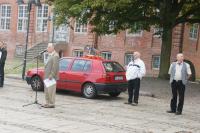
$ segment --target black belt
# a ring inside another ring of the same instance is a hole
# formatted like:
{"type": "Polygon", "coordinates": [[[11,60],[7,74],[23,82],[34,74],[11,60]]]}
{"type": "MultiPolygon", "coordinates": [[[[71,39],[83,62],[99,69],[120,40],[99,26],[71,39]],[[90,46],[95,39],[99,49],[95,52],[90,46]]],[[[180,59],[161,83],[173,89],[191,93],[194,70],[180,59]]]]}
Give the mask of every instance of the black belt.
{"type": "Polygon", "coordinates": [[[139,68],[140,68],[140,66],[136,64],[131,64],[128,66],[135,66],[139,68]]]}

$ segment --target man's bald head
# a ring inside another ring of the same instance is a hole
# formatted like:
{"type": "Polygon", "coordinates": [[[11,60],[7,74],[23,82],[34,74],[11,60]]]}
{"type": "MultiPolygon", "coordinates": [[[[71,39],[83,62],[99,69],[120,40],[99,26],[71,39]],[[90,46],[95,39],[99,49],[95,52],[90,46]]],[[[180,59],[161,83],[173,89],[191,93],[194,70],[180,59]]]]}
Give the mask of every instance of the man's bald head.
{"type": "Polygon", "coordinates": [[[177,56],[177,61],[180,63],[182,63],[184,59],[184,55],[182,53],[178,53],[177,56]]]}
{"type": "Polygon", "coordinates": [[[48,53],[52,53],[54,50],[54,44],[52,43],[48,43],[47,49],[48,53]]]}
{"type": "Polygon", "coordinates": [[[134,53],[134,59],[136,59],[140,58],[141,55],[140,52],[136,51],[134,53]]]}
{"type": "Polygon", "coordinates": [[[0,48],[3,47],[4,43],[3,45],[3,41],[0,41],[0,48]]]}
{"type": "Polygon", "coordinates": [[[0,41],[0,48],[6,48],[6,44],[7,46],[6,42],[2,41],[0,41]]]}

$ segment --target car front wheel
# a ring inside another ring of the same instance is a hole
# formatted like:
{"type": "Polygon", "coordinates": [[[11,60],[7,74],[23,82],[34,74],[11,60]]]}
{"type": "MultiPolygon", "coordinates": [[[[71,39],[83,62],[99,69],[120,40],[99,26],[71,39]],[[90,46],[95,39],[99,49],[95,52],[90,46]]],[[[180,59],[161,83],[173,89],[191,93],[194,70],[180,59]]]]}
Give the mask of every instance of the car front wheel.
{"type": "Polygon", "coordinates": [[[35,76],[31,78],[31,86],[34,91],[38,90],[36,91],[41,91],[45,88],[44,87],[43,83],[40,77],[39,76],[35,76]]]}
{"type": "Polygon", "coordinates": [[[120,95],[120,92],[111,92],[108,94],[112,97],[116,97],[120,95]]]}
{"type": "Polygon", "coordinates": [[[86,98],[91,99],[96,97],[97,96],[97,92],[95,86],[91,83],[86,83],[83,87],[83,91],[82,89],[83,93],[83,96],[86,98]]]}

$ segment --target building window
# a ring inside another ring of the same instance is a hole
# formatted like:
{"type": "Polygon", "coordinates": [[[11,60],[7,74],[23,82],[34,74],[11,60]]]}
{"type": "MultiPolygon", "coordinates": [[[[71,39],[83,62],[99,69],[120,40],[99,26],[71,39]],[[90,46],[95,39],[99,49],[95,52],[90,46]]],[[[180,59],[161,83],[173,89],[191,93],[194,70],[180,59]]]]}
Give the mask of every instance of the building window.
{"type": "Polygon", "coordinates": [[[107,60],[111,60],[112,54],[111,52],[101,52],[101,57],[107,60]]]}
{"type": "Polygon", "coordinates": [[[192,39],[197,39],[198,34],[199,26],[198,24],[192,24],[190,27],[189,37],[192,39]]]}
{"type": "Polygon", "coordinates": [[[133,54],[129,53],[126,53],[125,56],[125,65],[128,65],[130,61],[134,60],[133,59],[133,54]]]}
{"type": "Polygon", "coordinates": [[[40,32],[46,32],[47,30],[48,15],[48,5],[42,5],[41,7],[37,7],[37,31],[40,32]]]}
{"type": "Polygon", "coordinates": [[[0,6],[0,29],[3,30],[9,30],[10,29],[10,25],[11,13],[11,6],[6,4],[4,4],[0,6]]]}
{"type": "Polygon", "coordinates": [[[81,50],[74,50],[73,52],[73,56],[76,57],[82,57],[83,55],[83,51],[81,50]]]}
{"type": "Polygon", "coordinates": [[[153,29],[153,37],[158,37],[158,38],[162,36],[163,28],[155,27],[153,29]]]}
{"type": "Polygon", "coordinates": [[[113,31],[115,27],[115,22],[113,21],[112,20],[109,24],[109,31],[113,31]]]}
{"type": "Polygon", "coordinates": [[[54,40],[58,42],[61,41],[65,42],[69,42],[69,29],[67,25],[60,25],[59,27],[55,27],[54,26],[55,30],[54,40]]]}
{"type": "Polygon", "coordinates": [[[143,32],[144,31],[140,30],[132,32],[129,30],[126,31],[127,36],[136,36],[141,37],[143,32]]]}
{"type": "Polygon", "coordinates": [[[142,28],[140,28],[142,27],[137,24],[135,24],[133,28],[133,31],[130,29],[127,30],[126,33],[127,36],[137,36],[141,37],[143,32],[142,28]]]}
{"type": "Polygon", "coordinates": [[[75,33],[87,33],[87,24],[82,24],[80,20],[76,20],[75,25],[75,33]]]}
{"type": "Polygon", "coordinates": [[[153,55],[152,58],[152,69],[159,69],[160,67],[160,56],[158,55],[153,55]]]}
{"type": "Polygon", "coordinates": [[[115,21],[110,21],[108,27],[109,31],[107,32],[110,32],[104,35],[106,36],[115,36],[116,34],[115,32],[114,34],[115,26],[115,21]]]}
{"type": "Polygon", "coordinates": [[[27,30],[28,18],[28,6],[26,5],[19,5],[18,10],[18,31],[26,31],[27,30]]]}

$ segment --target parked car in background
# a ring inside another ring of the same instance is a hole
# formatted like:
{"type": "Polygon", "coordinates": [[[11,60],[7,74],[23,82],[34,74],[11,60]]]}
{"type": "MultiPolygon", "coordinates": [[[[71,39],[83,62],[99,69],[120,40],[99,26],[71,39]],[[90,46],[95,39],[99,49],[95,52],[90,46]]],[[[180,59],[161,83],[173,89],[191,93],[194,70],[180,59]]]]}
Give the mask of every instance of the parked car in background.
{"type": "MultiPolygon", "coordinates": [[[[119,96],[121,92],[123,92],[127,90],[127,83],[125,75],[125,71],[124,69],[118,62],[109,60],[105,60],[100,57],[96,56],[88,55],[89,56],[81,57],[64,57],[59,60],[59,78],[57,81],[57,89],[69,90],[72,91],[82,93],[84,97],[89,98],[94,98],[99,94],[108,94],[113,97],[115,97],[119,96]]],[[[44,88],[43,78],[44,76],[44,69],[42,68],[36,69],[36,68],[28,71],[26,75],[26,79],[28,84],[30,84],[33,90],[43,90],[44,88]]]]}

